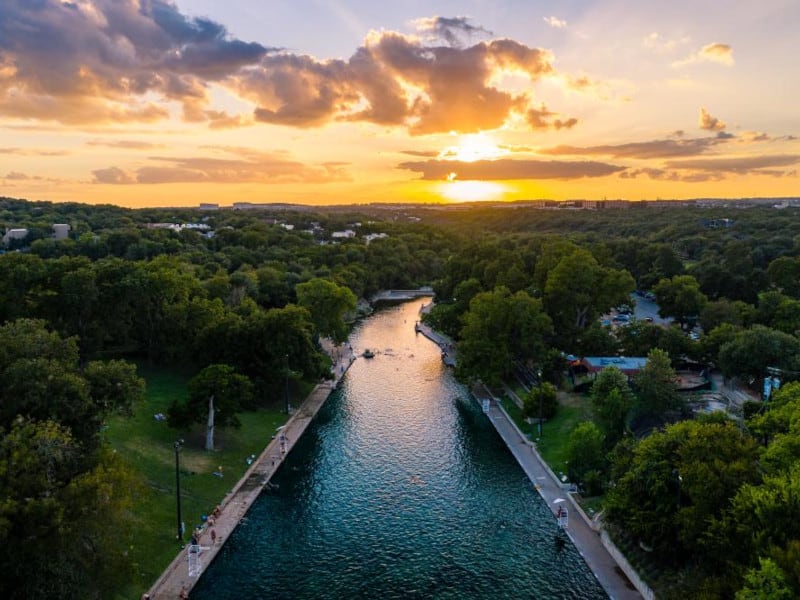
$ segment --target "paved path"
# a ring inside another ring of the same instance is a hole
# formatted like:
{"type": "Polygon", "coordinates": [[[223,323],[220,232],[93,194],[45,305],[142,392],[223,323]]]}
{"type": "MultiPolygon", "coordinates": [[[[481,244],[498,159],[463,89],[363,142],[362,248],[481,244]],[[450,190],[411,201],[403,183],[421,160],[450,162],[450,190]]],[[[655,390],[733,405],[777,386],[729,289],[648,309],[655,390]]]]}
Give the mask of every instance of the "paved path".
{"type": "MultiPolygon", "coordinates": [[[[442,351],[442,360],[448,366],[455,367],[457,363],[456,352],[456,347],[452,339],[448,336],[434,330],[429,326],[420,321],[415,322],[415,331],[422,334],[429,339],[437,344],[442,351]]],[[[423,304],[420,309],[421,314],[427,312],[433,303],[428,304],[423,304]]]]}
{"type": "Polygon", "coordinates": [[[205,568],[210,564],[225,542],[260,494],[313,419],[341,378],[355,359],[351,349],[346,347],[337,355],[332,370],[335,379],[318,384],[304,402],[289,419],[283,428],[271,441],[220,505],[220,513],[213,525],[205,528],[200,537],[200,551],[198,555],[199,572],[190,575],[189,545],[180,552],[148,592],[152,600],[173,600],[181,597],[181,590],[190,591],[205,568]],[[216,541],[212,540],[211,530],[216,533],[216,541]]]}
{"type": "Polygon", "coordinates": [[[642,597],[622,573],[614,560],[603,545],[597,532],[591,528],[580,514],[571,496],[562,489],[555,476],[536,451],[535,446],[524,436],[485,388],[481,386],[472,392],[480,400],[487,398],[491,399],[488,417],[555,516],[559,505],[554,503],[557,498],[566,499],[570,504],[570,517],[567,533],[593,573],[608,595],[615,600],[641,599],[642,597]]]}

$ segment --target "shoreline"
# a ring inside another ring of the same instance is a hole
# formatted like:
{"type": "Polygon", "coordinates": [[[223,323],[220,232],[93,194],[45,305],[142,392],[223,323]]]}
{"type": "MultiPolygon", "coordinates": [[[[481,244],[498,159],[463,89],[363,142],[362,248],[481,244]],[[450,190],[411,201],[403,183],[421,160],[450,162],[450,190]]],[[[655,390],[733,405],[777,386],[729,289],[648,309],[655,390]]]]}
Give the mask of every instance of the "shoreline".
{"type": "Polygon", "coordinates": [[[205,570],[212,562],[238,524],[264,489],[269,486],[271,479],[331,394],[336,389],[356,358],[349,346],[332,365],[333,378],[317,384],[303,402],[290,416],[280,430],[280,434],[275,434],[258,457],[219,504],[219,513],[212,525],[205,526],[200,534],[197,546],[185,545],[145,594],[151,600],[170,600],[181,597],[182,592],[189,593],[205,570]]]}
{"type": "Polygon", "coordinates": [[[566,500],[577,515],[564,530],[600,585],[610,598],[632,600],[641,599],[648,596],[641,593],[627,576],[620,574],[629,566],[619,564],[604,543],[592,522],[585,514],[539,454],[535,446],[519,429],[494,396],[482,383],[483,393],[474,388],[469,392],[477,401],[488,400],[490,406],[487,415],[491,423],[553,514],[557,518],[559,504],[566,500]]]}

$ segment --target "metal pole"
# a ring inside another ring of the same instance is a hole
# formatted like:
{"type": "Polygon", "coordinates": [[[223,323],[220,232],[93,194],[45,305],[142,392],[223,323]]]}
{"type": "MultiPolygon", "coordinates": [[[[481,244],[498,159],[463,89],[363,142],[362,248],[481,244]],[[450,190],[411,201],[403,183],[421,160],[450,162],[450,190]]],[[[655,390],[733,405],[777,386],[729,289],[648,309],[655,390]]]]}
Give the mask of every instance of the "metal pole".
{"type": "Polygon", "coordinates": [[[542,423],[543,415],[542,402],[542,398],[541,369],[537,373],[538,386],[539,398],[539,408],[538,431],[538,435],[541,439],[542,435],[542,423]]]}
{"type": "Polygon", "coordinates": [[[288,416],[290,412],[289,395],[289,371],[288,354],[286,354],[284,358],[285,358],[285,395],[286,413],[288,416]]]}
{"type": "Polygon", "coordinates": [[[176,493],[177,515],[177,538],[182,541],[183,537],[183,528],[181,510],[180,476],[179,452],[183,442],[182,438],[174,442],[176,476],[176,493]]]}

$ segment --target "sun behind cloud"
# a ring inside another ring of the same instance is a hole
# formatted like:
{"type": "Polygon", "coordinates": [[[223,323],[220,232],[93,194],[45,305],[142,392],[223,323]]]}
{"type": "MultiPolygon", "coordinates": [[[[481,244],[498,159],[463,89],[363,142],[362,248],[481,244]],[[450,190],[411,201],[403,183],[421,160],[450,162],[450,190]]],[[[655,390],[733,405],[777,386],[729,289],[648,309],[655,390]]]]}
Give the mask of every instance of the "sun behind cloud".
{"type": "Polygon", "coordinates": [[[464,162],[474,162],[480,160],[496,160],[511,153],[508,150],[499,146],[492,137],[484,133],[472,134],[460,135],[457,144],[449,146],[440,152],[438,156],[439,160],[450,160],[464,162]]]}
{"type": "Polygon", "coordinates": [[[506,186],[498,182],[480,181],[473,180],[465,181],[452,180],[448,179],[448,181],[439,185],[437,190],[440,195],[449,200],[459,202],[469,202],[495,200],[502,200],[507,190],[506,186]]]}

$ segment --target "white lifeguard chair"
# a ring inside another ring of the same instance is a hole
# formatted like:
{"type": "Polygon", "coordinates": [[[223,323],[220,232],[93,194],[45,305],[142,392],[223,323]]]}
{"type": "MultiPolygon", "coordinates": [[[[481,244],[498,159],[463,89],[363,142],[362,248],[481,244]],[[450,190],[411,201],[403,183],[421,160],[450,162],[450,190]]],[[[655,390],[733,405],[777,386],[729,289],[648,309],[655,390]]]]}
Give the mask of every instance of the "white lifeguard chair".
{"type": "Polygon", "coordinates": [[[554,504],[557,504],[557,509],[556,513],[557,523],[559,528],[564,530],[568,528],[569,522],[569,513],[568,509],[566,505],[566,501],[562,498],[559,498],[554,501],[554,504]]]}
{"type": "Polygon", "coordinates": [[[189,577],[199,577],[202,572],[203,568],[201,557],[202,552],[211,548],[193,544],[187,545],[188,565],[188,573],[189,577]]]}

